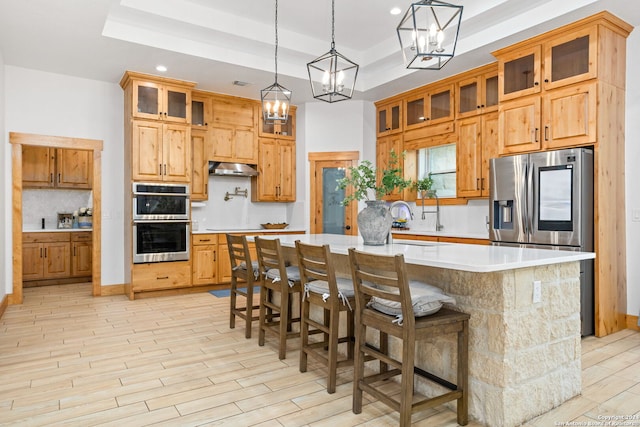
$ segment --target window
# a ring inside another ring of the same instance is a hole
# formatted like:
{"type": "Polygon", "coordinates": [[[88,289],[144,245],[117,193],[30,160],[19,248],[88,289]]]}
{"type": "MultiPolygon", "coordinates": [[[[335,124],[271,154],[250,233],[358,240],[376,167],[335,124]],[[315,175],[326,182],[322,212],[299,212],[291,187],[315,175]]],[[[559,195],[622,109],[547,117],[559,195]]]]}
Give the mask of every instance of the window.
{"type": "Polygon", "coordinates": [[[418,153],[418,179],[425,178],[430,172],[434,182],[432,188],[436,193],[439,198],[456,198],[456,143],[420,149],[418,153]]]}

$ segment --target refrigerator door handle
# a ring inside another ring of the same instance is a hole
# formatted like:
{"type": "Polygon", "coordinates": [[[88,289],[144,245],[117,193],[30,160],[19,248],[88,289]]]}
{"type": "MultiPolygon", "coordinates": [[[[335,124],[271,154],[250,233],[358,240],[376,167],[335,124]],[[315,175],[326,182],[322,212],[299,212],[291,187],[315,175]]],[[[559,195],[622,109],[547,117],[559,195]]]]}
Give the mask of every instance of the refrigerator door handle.
{"type": "Polygon", "coordinates": [[[535,194],[534,183],[534,165],[530,160],[526,167],[526,186],[525,184],[526,192],[526,216],[525,220],[526,226],[527,241],[531,242],[533,237],[534,229],[534,212],[535,208],[534,203],[535,194]]]}

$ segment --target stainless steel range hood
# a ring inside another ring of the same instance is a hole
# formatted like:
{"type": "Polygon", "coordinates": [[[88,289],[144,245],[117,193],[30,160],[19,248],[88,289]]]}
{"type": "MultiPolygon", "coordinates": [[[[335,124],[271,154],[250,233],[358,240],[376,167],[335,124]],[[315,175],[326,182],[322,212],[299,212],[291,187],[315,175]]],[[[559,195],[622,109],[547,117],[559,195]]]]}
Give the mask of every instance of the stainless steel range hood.
{"type": "Polygon", "coordinates": [[[239,163],[216,162],[210,161],[209,164],[209,174],[213,175],[226,176],[247,176],[249,177],[258,175],[258,172],[254,165],[239,163]]]}

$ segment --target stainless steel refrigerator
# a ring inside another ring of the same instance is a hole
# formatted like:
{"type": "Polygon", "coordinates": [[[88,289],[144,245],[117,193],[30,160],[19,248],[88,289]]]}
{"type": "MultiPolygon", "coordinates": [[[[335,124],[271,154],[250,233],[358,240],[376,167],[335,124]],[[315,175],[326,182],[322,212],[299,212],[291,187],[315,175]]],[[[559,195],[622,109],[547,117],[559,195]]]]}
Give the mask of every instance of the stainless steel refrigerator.
{"type": "MultiPolygon", "coordinates": [[[[589,148],[568,149],[496,158],[490,161],[490,238],[495,245],[575,251],[593,251],[593,150],[589,148]]],[[[581,304],[582,336],[592,335],[594,331],[594,289],[593,260],[581,261],[581,304]]]]}

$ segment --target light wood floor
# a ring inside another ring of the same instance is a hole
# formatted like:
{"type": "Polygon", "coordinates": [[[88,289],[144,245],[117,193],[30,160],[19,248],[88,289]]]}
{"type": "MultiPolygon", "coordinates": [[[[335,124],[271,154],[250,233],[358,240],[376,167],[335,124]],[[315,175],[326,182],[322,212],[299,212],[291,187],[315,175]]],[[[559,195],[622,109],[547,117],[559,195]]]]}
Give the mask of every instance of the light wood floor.
{"type": "MultiPolygon", "coordinates": [[[[337,393],[326,394],[324,370],[311,363],[307,374],[298,372],[297,341],[291,341],[286,361],[279,361],[274,341],[269,339],[264,347],[257,346],[257,338],[245,339],[241,321],[235,331],[228,328],[228,298],[217,298],[207,293],[129,301],[124,296],[90,297],[90,284],[25,288],[24,305],[9,306],[0,323],[0,425],[66,425],[79,426],[100,425],[129,426],[139,425],[320,426],[397,426],[398,416],[378,401],[367,401],[360,415],[351,413],[351,369],[341,371],[337,393]]],[[[597,420],[599,415],[638,415],[636,426],[640,426],[640,333],[628,330],[600,339],[591,337],[583,340],[583,395],[528,423],[534,427],[553,426],[558,422],[597,420]]],[[[456,426],[454,412],[443,406],[414,415],[415,426],[456,426]]]]}

